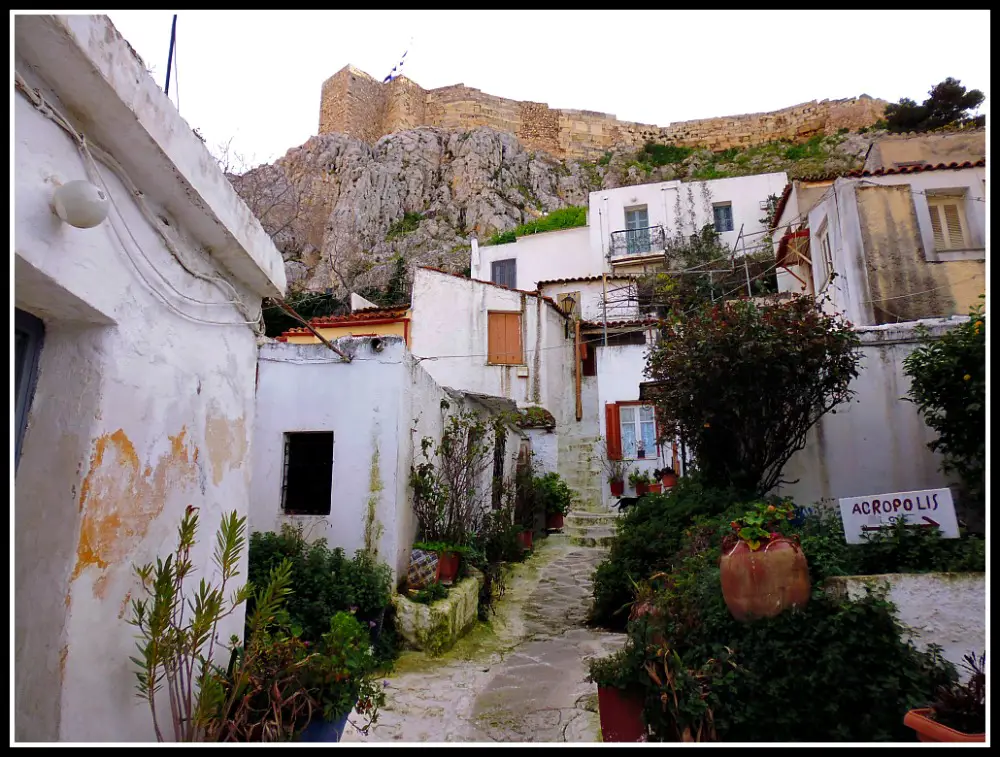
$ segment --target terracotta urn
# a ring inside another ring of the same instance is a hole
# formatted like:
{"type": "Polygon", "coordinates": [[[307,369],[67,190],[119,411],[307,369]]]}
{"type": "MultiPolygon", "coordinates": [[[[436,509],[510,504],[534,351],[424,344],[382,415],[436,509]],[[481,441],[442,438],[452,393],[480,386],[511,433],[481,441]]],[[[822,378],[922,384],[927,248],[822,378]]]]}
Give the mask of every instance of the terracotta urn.
{"type": "Polygon", "coordinates": [[[460,563],[460,556],[457,552],[443,551],[438,553],[438,561],[437,582],[448,585],[453,583],[457,576],[460,563]]]}
{"type": "Polygon", "coordinates": [[[921,742],[947,742],[951,743],[974,742],[985,742],[985,733],[969,734],[955,730],[932,719],[933,710],[929,708],[922,708],[909,711],[904,718],[904,725],[914,730],[921,742]]]}
{"type": "Polygon", "coordinates": [[[610,489],[612,496],[619,497],[623,496],[624,492],[625,485],[624,480],[614,480],[610,482],[610,489]]]}
{"type": "Polygon", "coordinates": [[[743,539],[730,546],[724,545],[720,563],[721,581],[724,600],[733,617],[740,621],[776,616],[787,608],[804,606],[810,597],[811,587],[807,561],[799,543],[783,537],[767,540],[754,552],[743,539]]]}

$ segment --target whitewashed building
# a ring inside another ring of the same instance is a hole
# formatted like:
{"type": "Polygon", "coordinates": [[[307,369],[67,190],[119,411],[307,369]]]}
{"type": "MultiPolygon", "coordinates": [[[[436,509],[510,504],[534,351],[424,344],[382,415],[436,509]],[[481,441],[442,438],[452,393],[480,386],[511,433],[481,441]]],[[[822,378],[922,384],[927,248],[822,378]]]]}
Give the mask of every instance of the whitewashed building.
{"type": "MultiPolygon", "coordinates": [[[[174,551],[178,523],[188,505],[199,509],[201,528],[192,558],[200,578],[213,579],[211,556],[215,532],[225,511],[247,515],[251,479],[249,453],[254,417],[255,330],[263,297],[284,295],[285,275],[281,256],[207,151],[106,16],[17,16],[13,21],[15,88],[13,103],[13,257],[16,355],[13,550],[13,738],[19,741],[152,741],[155,737],[149,710],[135,695],[135,629],[126,623],[130,599],[141,596],[133,568],[174,551]]],[[[243,614],[237,611],[219,628],[224,639],[243,628],[243,614]]]]}
{"type": "MultiPolygon", "coordinates": [[[[390,566],[396,579],[405,577],[411,549],[417,531],[410,480],[411,467],[422,462],[421,442],[426,436],[439,444],[447,417],[469,410],[486,419],[517,410],[513,400],[441,387],[407,349],[402,336],[342,338],[335,343],[351,360],[347,362],[321,344],[269,343],[260,349],[253,446],[253,486],[250,504],[251,531],[278,531],[283,524],[301,525],[307,539],[325,538],[331,547],[341,547],[349,555],[362,548],[390,566]]],[[[479,490],[491,503],[493,481],[509,482],[513,476],[523,434],[512,424],[506,424],[504,433],[491,441],[497,454],[483,474],[479,490]]]]}

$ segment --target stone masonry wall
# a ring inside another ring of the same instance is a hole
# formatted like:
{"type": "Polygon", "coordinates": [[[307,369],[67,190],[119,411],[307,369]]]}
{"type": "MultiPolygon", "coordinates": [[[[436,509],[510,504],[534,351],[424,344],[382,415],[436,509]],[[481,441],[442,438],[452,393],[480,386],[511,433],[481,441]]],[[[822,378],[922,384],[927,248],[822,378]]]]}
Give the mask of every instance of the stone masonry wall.
{"type": "Polygon", "coordinates": [[[325,82],[322,89],[319,133],[344,133],[372,144],[386,134],[419,126],[430,126],[453,130],[468,130],[484,125],[515,134],[526,147],[550,153],[557,158],[595,159],[613,147],[640,147],[648,141],[722,149],[744,147],[781,139],[799,141],[820,133],[831,134],[844,127],[853,131],[873,124],[882,117],[887,102],[866,96],[841,100],[812,101],[771,112],[677,122],[665,127],[620,121],[613,115],[588,111],[553,109],[542,103],[522,102],[488,94],[462,84],[427,90],[402,76],[385,85],[352,66],[347,66],[325,82]]]}

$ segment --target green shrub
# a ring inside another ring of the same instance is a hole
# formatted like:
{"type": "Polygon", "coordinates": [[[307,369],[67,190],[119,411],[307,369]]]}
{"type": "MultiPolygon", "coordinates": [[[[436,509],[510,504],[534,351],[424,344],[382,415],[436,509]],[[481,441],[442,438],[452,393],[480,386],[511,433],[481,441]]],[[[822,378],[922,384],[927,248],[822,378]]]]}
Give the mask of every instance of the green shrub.
{"type": "MultiPolygon", "coordinates": [[[[694,522],[684,535],[682,546],[673,559],[675,567],[652,600],[657,611],[629,624],[630,643],[644,650],[645,659],[638,665],[629,657],[622,658],[646,693],[645,715],[655,741],[677,740],[686,728],[726,741],[904,741],[908,735],[902,723],[904,712],[929,700],[937,686],[955,678],[954,667],[940,659],[935,648],[924,654],[907,641],[888,601],[874,593],[854,602],[829,596],[816,587],[808,605],[770,618],[742,624],[731,617],[722,596],[719,572],[720,542],[737,507],[726,513],[694,522]],[[664,694],[669,704],[664,713],[664,694]]],[[[816,547],[831,549],[817,539],[823,532],[821,520],[812,522],[812,536],[801,541],[811,568],[825,571],[838,557],[823,559],[816,547]]],[[[628,677],[619,671],[618,681],[628,677]]]]}
{"type": "Polygon", "coordinates": [[[642,150],[639,154],[639,159],[644,162],[656,167],[683,162],[686,158],[692,154],[693,148],[687,147],[683,147],[671,144],[664,145],[651,142],[647,142],[642,150]]]}
{"type": "Polygon", "coordinates": [[[416,591],[409,597],[412,601],[423,604],[430,604],[446,597],[448,593],[448,587],[438,582],[434,582],[421,589],[416,591]]]}
{"type": "Polygon", "coordinates": [[[496,233],[486,241],[483,245],[494,245],[514,242],[518,237],[551,231],[586,226],[587,206],[568,206],[554,211],[533,221],[519,225],[512,230],[496,233]]]}
{"type": "Polygon", "coordinates": [[[423,214],[416,212],[405,212],[402,218],[391,224],[387,232],[386,237],[387,241],[399,236],[401,236],[416,230],[423,219],[423,214]]]}
{"type": "Polygon", "coordinates": [[[598,161],[598,165],[607,166],[611,161],[614,154],[610,151],[606,151],[598,161]]]}
{"type": "MultiPolygon", "coordinates": [[[[318,643],[330,629],[331,618],[339,611],[351,612],[377,636],[376,653],[381,661],[387,661],[395,657],[395,643],[390,601],[393,587],[390,568],[362,550],[349,559],[341,548],[330,550],[323,539],[307,543],[301,529],[285,525],[280,533],[254,532],[250,539],[248,580],[256,586],[265,585],[271,569],[287,558],[292,564],[292,592],[286,603],[290,626],[298,631],[305,642],[318,643]]],[[[252,601],[248,606],[248,615],[252,608],[252,601]]]]}
{"type": "Polygon", "coordinates": [[[972,503],[980,509],[985,505],[984,478],[985,474],[986,390],[986,317],[980,304],[971,310],[969,321],[953,329],[938,339],[928,339],[904,360],[904,371],[912,379],[908,397],[915,403],[928,426],[939,435],[928,446],[943,455],[943,471],[959,475],[972,503]]]}
{"type": "Polygon", "coordinates": [[[517,537],[522,528],[515,522],[512,506],[506,505],[488,513],[478,531],[472,538],[470,547],[463,559],[462,566],[474,566],[483,574],[484,582],[480,589],[478,612],[481,620],[487,620],[490,614],[495,611],[495,603],[505,593],[507,564],[523,561],[526,556],[517,537]]]}
{"type": "Polygon", "coordinates": [[[658,571],[668,569],[684,538],[684,532],[698,516],[718,514],[741,500],[734,491],[717,490],[703,485],[697,476],[683,477],[668,493],[646,495],[617,520],[616,533],[608,558],[596,568],[593,585],[594,599],[590,617],[592,623],[619,630],[624,628],[628,614],[628,607],[634,598],[635,584],[658,571]]]}
{"type": "Polygon", "coordinates": [[[485,242],[484,241],[484,246],[491,245],[497,245],[511,243],[516,241],[516,233],[512,230],[501,232],[496,233],[485,242]]]}

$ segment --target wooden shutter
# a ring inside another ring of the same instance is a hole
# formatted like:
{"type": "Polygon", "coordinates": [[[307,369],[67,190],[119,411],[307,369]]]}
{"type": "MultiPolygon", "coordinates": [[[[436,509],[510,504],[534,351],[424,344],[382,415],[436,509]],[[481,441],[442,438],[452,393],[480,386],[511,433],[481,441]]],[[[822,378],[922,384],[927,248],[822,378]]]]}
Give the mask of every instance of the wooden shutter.
{"type": "Polygon", "coordinates": [[[491,312],[488,315],[488,362],[496,364],[523,364],[523,358],[521,334],[521,313],[491,312]]]}
{"type": "Polygon", "coordinates": [[[950,249],[960,249],[966,247],[960,216],[958,204],[949,203],[942,206],[948,230],[948,237],[950,249]]]}
{"type": "Polygon", "coordinates": [[[939,206],[930,203],[929,208],[934,241],[934,246],[936,250],[941,250],[946,249],[946,241],[941,218],[939,214],[939,206]]]}
{"type": "Polygon", "coordinates": [[[614,403],[606,403],[606,437],[607,453],[608,459],[615,460],[622,460],[621,428],[620,425],[620,414],[618,405],[614,403]]]}
{"type": "Polygon", "coordinates": [[[937,200],[930,202],[928,207],[930,215],[935,250],[961,249],[967,247],[958,199],[952,202],[937,200]]]}

